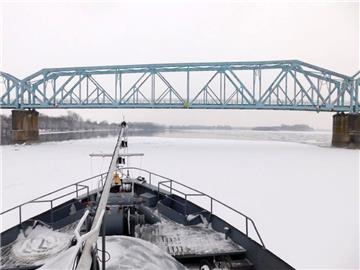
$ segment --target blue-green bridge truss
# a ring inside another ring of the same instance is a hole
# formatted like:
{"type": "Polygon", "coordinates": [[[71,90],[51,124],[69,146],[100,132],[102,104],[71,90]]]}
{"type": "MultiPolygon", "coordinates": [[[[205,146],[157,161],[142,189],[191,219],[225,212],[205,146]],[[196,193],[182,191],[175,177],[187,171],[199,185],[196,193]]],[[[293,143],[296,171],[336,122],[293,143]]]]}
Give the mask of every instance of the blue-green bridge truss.
{"type": "Polygon", "coordinates": [[[86,108],[173,108],[204,109],[260,109],[314,111],[329,111],[355,113],[359,113],[359,87],[360,83],[359,72],[353,76],[349,76],[296,60],[280,61],[230,62],[192,63],[103,66],[54,68],[45,68],[21,80],[5,72],[0,72],[0,107],[6,109],[30,109],[71,108],[75,109],[86,108]]]}

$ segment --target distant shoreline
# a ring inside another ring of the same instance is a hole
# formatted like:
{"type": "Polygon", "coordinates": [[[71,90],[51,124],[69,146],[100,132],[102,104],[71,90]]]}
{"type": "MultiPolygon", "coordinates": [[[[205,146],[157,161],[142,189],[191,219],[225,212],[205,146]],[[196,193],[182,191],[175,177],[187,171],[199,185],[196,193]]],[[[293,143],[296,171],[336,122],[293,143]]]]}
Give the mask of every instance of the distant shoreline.
{"type": "MultiPolygon", "coordinates": [[[[189,134],[193,133],[204,134],[217,134],[216,131],[225,133],[231,136],[235,136],[239,131],[239,135],[243,133],[245,134],[249,134],[249,132],[260,133],[271,133],[275,134],[279,132],[279,136],[282,133],[308,133],[308,134],[320,132],[324,132],[328,133],[331,131],[310,130],[312,131],[292,130],[287,129],[281,130],[275,128],[265,130],[253,128],[234,128],[229,130],[212,128],[201,128],[201,129],[192,127],[182,128],[172,128],[154,129],[147,130],[134,128],[129,130],[129,136],[135,136],[150,137],[155,136],[166,137],[166,134],[172,134],[170,137],[175,134],[189,134]]],[[[52,142],[74,140],[88,139],[95,138],[116,137],[118,133],[118,129],[114,129],[112,130],[87,130],[65,131],[40,131],[39,140],[35,143],[52,142]]],[[[1,136],[0,145],[10,145],[12,144],[10,135],[6,136],[1,136]]]]}
{"type": "MultiPolygon", "coordinates": [[[[52,117],[45,115],[40,115],[39,120],[39,142],[50,141],[60,141],[67,140],[109,136],[118,134],[119,123],[109,123],[106,121],[97,122],[83,119],[77,114],[69,111],[68,115],[59,117],[52,117]]],[[[211,126],[207,125],[166,125],[149,122],[128,122],[130,134],[146,136],[152,136],[157,133],[176,131],[203,130],[209,131],[214,130],[232,131],[243,130],[280,132],[283,131],[310,132],[316,130],[309,126],[304,124],[269,126],[245,127],[235,127],[228,125],[215,125],[211,126]]],[[[11,116],[0,115],[1,117],[1,132],[0,145],[11,144],[11,116]]]]}

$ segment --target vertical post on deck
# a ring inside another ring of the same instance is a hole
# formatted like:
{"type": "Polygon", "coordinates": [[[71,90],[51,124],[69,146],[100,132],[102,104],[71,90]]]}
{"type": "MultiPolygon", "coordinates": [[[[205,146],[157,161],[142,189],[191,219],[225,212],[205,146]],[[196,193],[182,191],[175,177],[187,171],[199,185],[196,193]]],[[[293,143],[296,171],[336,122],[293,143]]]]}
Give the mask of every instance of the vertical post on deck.
{"type": "Polygon", "coordinates": [[[102,223],[102,270],[105,270],[106,269],[105,264],[106,264],[105,257],[105,247],[106,249],[105,242],[106,232],[105,219],[105,215],[104,215],[102,223]]]}

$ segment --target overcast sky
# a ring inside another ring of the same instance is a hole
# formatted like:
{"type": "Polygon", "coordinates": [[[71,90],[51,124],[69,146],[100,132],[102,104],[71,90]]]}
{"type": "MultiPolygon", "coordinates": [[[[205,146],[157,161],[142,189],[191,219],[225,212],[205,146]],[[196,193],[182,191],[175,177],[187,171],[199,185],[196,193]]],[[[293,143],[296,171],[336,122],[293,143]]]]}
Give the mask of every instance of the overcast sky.
{"type": "MultiPolygon", "coordinates": [[[[359,2],[277,3],[258,3],[220,0],[216,1],[119,1],[117,2],[35,3],[10,1],[1,3],[1,70],[22,78],[44,67],[49,67],[178,62],[263,60],[298,59],[342,73],[353,75],[359,68],[359,2]]],[[[128,121],[149,121],[170,124],[224,124],[236,126],[248,126],[305,123],[317,128],[331,128],[331,113],[282,112],[268,111],[152,110],[97,110],[76,110],[86,119],[116,121],[120,121],[123,114],[128,121]]],[[[40,111],[52,115],[66,114],[65,110],[40,111]]]]}

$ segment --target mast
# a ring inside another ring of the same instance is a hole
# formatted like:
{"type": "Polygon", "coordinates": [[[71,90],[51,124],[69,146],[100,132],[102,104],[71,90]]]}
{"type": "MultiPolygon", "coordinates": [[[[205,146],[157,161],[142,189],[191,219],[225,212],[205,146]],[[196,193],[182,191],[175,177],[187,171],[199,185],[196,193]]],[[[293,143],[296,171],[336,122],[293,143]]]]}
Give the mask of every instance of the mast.
{"type": "Polygon", "coordinates": [[[127,147],[126,136],[127,138],[127,125],[125,121],[123,121],[120,126],[121,126],[116,145],[113,152],[111,162],[107,174],[106,180],[104,184],[102,192],[96,211],[94,219],[92,223],[91,230],[97,230],[90,238],[86,240],[79,262],[76,269],[83,270],[89,270],[91,266],[92,260],[92,250],[97,241],[99,233],[100,227],[96,227],[97,222],[101,222],[100,219],[103,216],[102,213],[105,210],[107,203],[112,182],[113,175],[115,170],[117,166],[117,162],[121,149],[127,147]]]}

